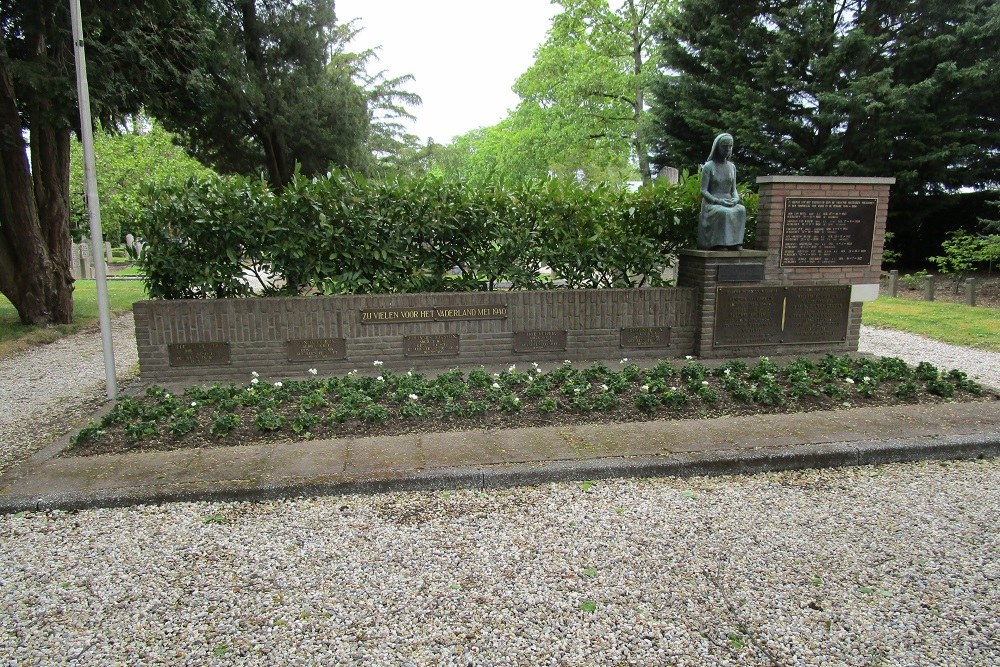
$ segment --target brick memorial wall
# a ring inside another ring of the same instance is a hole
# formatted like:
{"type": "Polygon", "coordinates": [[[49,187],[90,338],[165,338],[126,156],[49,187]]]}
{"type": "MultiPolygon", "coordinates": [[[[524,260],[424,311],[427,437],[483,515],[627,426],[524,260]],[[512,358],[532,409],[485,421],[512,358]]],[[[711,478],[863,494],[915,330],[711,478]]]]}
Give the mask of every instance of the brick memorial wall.
{"type": "Polygon", "coordinates": [[[695,290],[672,288],[528,291],[201,300],[149,301],[135,303],[134,312],[142,381],[160,383],[247,379],[253,370],[268,378],[303,377],[311,367],[323,373],[341,374],[354,369],[369,371],[377,359],[396,371],[544,361],[679,357],[692,353],[696,329],[695,290]]]}
{"type": "Polygon", "coordinates": [[[863,302],[877,298],[880,273],[891,178],[770,176],[759,178],[760,198],[755,249],[731,252],[682,251],[677,285],[695,288],[699,314],[699,331],[696,337],[695,354],[705,358],[857,351],[863,302]]]}

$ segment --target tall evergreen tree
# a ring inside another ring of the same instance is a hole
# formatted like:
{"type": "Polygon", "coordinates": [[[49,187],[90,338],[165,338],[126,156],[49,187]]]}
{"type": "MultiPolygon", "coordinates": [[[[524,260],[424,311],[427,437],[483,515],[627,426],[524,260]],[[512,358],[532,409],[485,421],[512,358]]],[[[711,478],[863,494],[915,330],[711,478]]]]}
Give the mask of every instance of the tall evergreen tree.
{"type": "MultiPolygon", "coordinates": [[[[69,323],[72,319],[72,278],[70,274],[69,169],[71,135],[79,126],[69,8],[66,0],[0,0],[0,290],[13,304],[24,324],[69,323]]],[[[143,103],[171,96],[180,82],[194,70],[208,40],[202,14],[190,0],[163,0],[140,3],[119,0],[83,1],[83,20],[93,114],[108,126],[139,109],[143,103]]]]}
{"type": "Polygon", "coordinates": [[[998,181],[996,162],[1000,147],[1000,108],[995,101],[1000,85],[1000,4],[992,0],[758,0],[735,3],[722,0],[683,0],[679,12],[666,16],[657,31],[662,47],[662,75],[653,83],[653,112],[657,127],[656,162],[684,167],[703,163],[714,133],[724,129],[735,134],[742,177],[766,173],[896,176],[896,192],[905,197],[970,187],[988,187],[998,181]]]}
{"type": "Polygon", "coordinates": [[[181,94],[159,106],[150,106],[150,112],[189,146],[195,156],[222,172],[265,173],[272,186],[282,188],[291,178],[297,166],[306,174],[324,173],[332,165],[363,167],[367,162],[366,144],[369,122],[365,92],[353,79],[353,68],[330,66],[341,46],[353,34],[347,26],[337,26],[332,2],[325,0],[212,0],[212,32],[215,37],[212,53],[181,94]]]}

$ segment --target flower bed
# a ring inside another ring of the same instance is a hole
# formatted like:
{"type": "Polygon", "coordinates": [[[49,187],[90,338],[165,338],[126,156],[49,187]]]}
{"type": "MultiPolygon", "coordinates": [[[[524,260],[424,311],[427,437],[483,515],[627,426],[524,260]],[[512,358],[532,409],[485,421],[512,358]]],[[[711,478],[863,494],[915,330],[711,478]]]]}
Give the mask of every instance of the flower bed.
{"type": "Polygon", "coordinates": [[[766,356],[751,365],[733,360],[712,369],[693,359],[675,365],[665,361],[645,370],[623,358],[616,369],[599,363],[579,368],[567,361],[547,371],[536,364],[489,375],[482,367],[466,373],[456,368],[432,378],[416,372],[394,373],[376,361],[372,376],[350,372],[346,376],[268,383],[252,376],[248,383],[191,387],[178,395],[154,385],[139,398],[123,398],[98,422],[92,422],[73,437],[69,455],[236,445],[321,438],[339,438],[463,429],[500,428],[595,422],[695,418],[762,413],[795,412],[907,403],[998,399],[959,370],[943,371],[926,362],[913,367],[896,358],[855,358],[830,354],[817,362],[801,357],[780,368],[766,356]]]}

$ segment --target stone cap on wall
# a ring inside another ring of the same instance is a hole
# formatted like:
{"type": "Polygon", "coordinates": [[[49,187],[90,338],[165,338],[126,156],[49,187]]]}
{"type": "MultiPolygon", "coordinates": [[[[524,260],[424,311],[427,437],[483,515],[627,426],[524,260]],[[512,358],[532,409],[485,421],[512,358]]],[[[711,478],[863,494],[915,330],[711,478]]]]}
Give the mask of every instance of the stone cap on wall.
{"type": "Polygon", "coordinates": [[[774,183],[825,184],[843,184],[850,185],[854,184],[877,185],[893,185],[896,181],[896,177],[847,177],[825,176],[813,176],[782,175],[778,176],[762,176],[755,179],[758,184],[774,183]]]}

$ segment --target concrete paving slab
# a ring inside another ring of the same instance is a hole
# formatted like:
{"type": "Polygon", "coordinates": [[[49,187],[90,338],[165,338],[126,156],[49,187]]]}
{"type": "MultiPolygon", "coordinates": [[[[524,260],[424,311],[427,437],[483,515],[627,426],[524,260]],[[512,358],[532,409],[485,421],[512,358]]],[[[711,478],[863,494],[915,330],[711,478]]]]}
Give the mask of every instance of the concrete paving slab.
{"type": "Polygon", "coordinates": [[[868,464],[940,458],[1000,456],[1000,403],[978,402],[688,420],[415,434],[396,436],[84,457],[58,456],[60,447],[51,447],[0,478],[0,513],[43,508],[76,508],[204,499],[263,499],[319,494],[453,488],[486,488],[569,480],[668,475],[736,474],[800,468],[868,464]]]}

